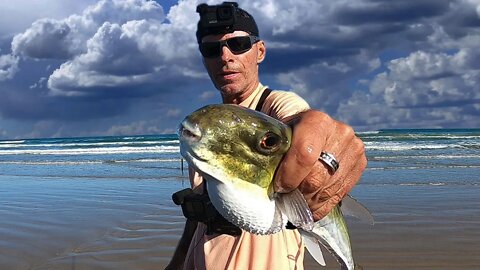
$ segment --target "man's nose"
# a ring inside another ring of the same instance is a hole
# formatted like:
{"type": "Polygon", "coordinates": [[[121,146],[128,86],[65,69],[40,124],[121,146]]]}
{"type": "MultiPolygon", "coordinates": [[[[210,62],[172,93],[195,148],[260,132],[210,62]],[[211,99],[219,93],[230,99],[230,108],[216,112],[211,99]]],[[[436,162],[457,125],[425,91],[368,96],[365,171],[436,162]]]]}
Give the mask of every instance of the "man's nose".
{"type": "Polygon", "coordinates": [[[221,57],[222,61],[226,62],[230,61],[233,57],[234,54],[232,52],[226,45],[223,45],[221,51],[221,57]]]}

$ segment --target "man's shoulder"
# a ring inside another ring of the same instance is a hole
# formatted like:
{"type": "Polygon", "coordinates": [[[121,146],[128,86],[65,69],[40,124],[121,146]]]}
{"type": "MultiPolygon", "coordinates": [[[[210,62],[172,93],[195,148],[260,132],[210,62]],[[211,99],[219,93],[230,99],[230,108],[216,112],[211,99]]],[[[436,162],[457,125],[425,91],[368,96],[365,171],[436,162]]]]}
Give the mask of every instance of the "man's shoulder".
{"type": "Polygon", "coordinates": [[[305,101],[300,95],[292,91],[282,90],[271,89],[273,94],[277,97],[287,97],[296,99],[300,99],[304,101],[305,101]]]}
{"type": "Polygon", "coordinates": [[[299,113],[310,109],[309,104],[299,95],[291,91],[279,90],[272,90],[272,91],[265,101],[264,109],[266,109],[266,113],[275,118],[281,120],[285,118],[299,113]]]}
{"type": "Polygon", "coordinates": [[[267,99],[271,99],[269,100],[274,104],[286,104],[295,103],[291,105],[304,107],[308,110],[310,108],[309,104],[298,94],[292,91],[280,90],[272,90],[271,94],[270,95],[267,99]]]}

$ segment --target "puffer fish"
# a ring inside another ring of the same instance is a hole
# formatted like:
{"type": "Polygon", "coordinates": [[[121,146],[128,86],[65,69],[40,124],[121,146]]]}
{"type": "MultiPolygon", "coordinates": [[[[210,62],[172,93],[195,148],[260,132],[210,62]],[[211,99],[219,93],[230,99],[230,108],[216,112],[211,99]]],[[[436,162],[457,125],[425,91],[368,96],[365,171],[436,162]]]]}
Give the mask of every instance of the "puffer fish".
{"type": "MultiPolygon", "coordinates": [[[[273,189],[273,179],[275,171],[284,155],[290,147],[292,132],[290,127],[283,123],[262,113],[236,105],[228,104],[219,104],[204,107],[192,113],[183,120],[179,127],[180,151],[188,163],[204,177],[211,202],[219,213],[231,223],[248,232],[263,235],[276,233],[284,229],[288,221],[297,227],[302,235],[307,249],[321,265],[326,265],[319,245],[324,246],[338,261],[342,269],[357,270],[362,268],[354,263],[347,227],[341,210],[338,205],[325,217],[317,222],[313,221],[312,215],[302,194],[297,190],[287,194],[275,193],[273,189]]],[[[368,210],[348,196],[344,199],[344,205],[350,206],[349,212],[360,211],[359,217],[367,215],[366,219],[370,219],[368,210]]]]}

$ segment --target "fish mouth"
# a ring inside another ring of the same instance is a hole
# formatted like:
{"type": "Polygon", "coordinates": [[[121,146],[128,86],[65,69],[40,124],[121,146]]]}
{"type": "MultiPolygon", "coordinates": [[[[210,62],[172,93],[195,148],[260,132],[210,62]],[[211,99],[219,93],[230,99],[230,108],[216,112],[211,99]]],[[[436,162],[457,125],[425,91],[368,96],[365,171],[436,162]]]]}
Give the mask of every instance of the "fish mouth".
{"type": "Polygon", "coordinates": [[[199,142],[202,136],[202,133],[200,129],[197,124],[192,123],[186,119],[180,125],[178,130],[178,134],[179,138],[188,142],[199,142]]]}
{"type": "Polygon", "coordinates": [[[182,140],[183,140],[189,143],[199,142],[202,137],[202,132],[198,126],[198,124],[194,124],[186,119],[185,118],[178,128],[178,137],[182,140]]]}
{"type": "Polygon", "coordinates": [[[200,142],[202,135],[201,129],[199,128],[198,124],[195,124],[185,119],[180,125],[178,129],[178,134],[181,146],[180,148],[181,154],[188,162],[194,165],[196,160],[202,162],[208,161],[206,159],[202,158],[195,153],[194,149],[194,145],[200,142]]]}

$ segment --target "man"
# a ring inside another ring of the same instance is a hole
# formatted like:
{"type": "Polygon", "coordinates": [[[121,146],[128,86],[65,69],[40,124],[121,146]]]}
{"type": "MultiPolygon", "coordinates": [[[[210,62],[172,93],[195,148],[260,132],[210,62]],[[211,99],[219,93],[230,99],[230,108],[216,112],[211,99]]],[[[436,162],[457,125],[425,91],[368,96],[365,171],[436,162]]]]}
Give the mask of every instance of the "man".
{"type": "MultiPolygon", "coordinates": [[[[218,6],[199,5],[196,10],[201,14],[197,30],[197,39],[206,70],[215,86],[220,92],[224,103],[236,104],[258,110],[287,123],[293,127],[293,137],[291,147],[279,166],[274,179],[276,192],[289,192],[297,187],[303,193],[316,220],[321,219],[347,194],[359,179],[366,166],[366,160],[363,143],[355,135],[351,127],[334,120],[324,113],[312,110],[304,100],[292,92],[279,91],[265,92],[267,88],[259,82],[258,69],[266,54],[265,42],[260,40],[257,26],[252,16],[238,7],[237,3],[226,2],[218,6]]],[[[287,229],[269,236],[260,236],[241,231],[240,235],[230,235],[226,233],[207,234],[207,225],[187,219],[184,232],[167,269],[303,269],[304,248],[302,240],[297,230],[287,229]]],[[[190,169],[190,176],[192,187],[196,193],[203,193],[203,178],[190,169]]]]}

